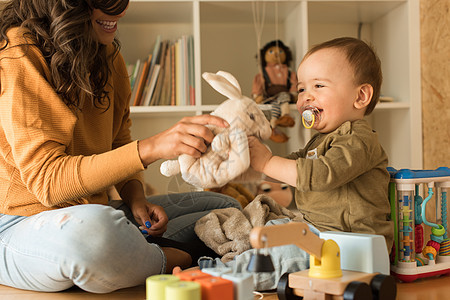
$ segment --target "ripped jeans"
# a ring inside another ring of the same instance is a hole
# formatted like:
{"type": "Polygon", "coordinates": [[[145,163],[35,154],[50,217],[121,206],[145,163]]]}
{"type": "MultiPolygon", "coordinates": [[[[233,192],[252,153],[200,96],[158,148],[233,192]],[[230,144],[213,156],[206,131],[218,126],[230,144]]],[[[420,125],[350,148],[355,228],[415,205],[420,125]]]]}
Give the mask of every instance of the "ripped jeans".
{"type": "MultiPolygon", "coordinates": [[[[112,206],[90,204],[76,206],[43,212],[29,217],[5,215],[0,214],[0,284],[27,290],[50,292],[62,291],[75,285],[86,291],[97,293],[107,293],[115,290],[144,284],[147,277],[165,272],[166,259],[164,253],[157,245],[148,243],[138,228],[130,210],[120,201],[115,202],[112,206]]],[[[208,192],[161,195],[149,197],[148,201],[163,207],[169,218],[168,228],[163,237],[185,242],[197,238],[194,231],[195,222],[213,209],[232,207],[240,208],[239,203],[233,198],[220,194],[208,192]]]]}

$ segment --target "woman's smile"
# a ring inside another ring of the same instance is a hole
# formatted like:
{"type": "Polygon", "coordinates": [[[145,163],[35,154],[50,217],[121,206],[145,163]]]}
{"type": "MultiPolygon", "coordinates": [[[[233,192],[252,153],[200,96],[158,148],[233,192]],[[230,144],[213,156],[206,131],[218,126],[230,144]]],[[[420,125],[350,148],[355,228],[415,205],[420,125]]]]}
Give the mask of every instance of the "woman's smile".
{"type": "Polygon", "coordinates": [[[103,30],[109,33],[114,33],[117,29],[117,21],[98,20],[97,20],[96,19],[96,23],[101,26],[103,30]]]}
{"type": "Polygon", "coordinates": [[[106,45],[111,44],[115,38],[115,34],[117,30],[117,26],[118,20],[124,16],[128,7],[128,5],[126,9],[119,14],[114,16],[106,14],[99,9],[93,9],[92,12],[91,19],[93,28],[97,36],[99,42],[106,45]]]}

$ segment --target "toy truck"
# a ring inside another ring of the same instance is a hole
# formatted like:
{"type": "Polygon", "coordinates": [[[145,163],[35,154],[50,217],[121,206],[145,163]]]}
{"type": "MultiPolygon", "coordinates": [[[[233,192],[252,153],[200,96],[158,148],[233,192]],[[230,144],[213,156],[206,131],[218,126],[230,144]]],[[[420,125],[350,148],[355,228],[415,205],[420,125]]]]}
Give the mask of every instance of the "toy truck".
{"type": "Polygon", "coordinates": [[[282,275],[277,288],[277,292],[279,300],[310,299],[324,299],[364,300],[371,299],[394,300],[396,296],[396,283],[394,277],[389,275],[389,257],[384,236],[336,232],[326,232],[318,236],[311,232],[307,224],[299,222],[292,222],[286,224],[252,228],[250,235],[250,242],[253,248],[259,249],[269,247],[293,244],[310,254],[310,269],[282,275]],[[341,248],[347,253],[341,267],[341,248]],[[330,239],[322,239],[321,237],[330,237],[330,239]]]}

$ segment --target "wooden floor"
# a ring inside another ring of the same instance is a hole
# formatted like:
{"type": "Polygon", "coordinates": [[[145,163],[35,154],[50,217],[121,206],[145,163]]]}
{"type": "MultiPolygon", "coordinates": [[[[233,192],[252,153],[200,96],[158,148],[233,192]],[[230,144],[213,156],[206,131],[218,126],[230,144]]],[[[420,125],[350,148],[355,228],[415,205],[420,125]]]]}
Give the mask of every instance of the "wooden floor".
{"type": "MultiPolygon", "coordinates": [[[[25,291],[12,288],[0,285],[0,300],[52,300],[56,299],[61,300],[113,300],[117,299],[136,300],[146,300],[145,286],[140,286],[132,288],[120,290],[109,294],[93,294],[85,292],[77,288],[73,288],[63,292],[55,293],[45,293],[25,291]]],[[[450,299],[450,275],[437,278],[431,278],[425,279],[411,283],[399,283],[398,286],[397,300],[445,300],[450,299]]],[[[255,299],[277,300],[277,297],[273,295],[266,295],[262,298],[255,296],[255,299]]]]}

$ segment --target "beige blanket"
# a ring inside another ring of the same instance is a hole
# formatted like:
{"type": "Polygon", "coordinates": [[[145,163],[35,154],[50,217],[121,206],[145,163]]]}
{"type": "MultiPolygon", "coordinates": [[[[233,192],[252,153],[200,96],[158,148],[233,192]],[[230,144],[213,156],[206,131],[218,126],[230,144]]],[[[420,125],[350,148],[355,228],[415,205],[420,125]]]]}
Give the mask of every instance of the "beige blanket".
{"type": "Polygon", "coordinates": [[[268,221],[276,219],[285,218],[293,219],[296,216],[289,210],[276,203],[273,199],[266,195],[260,194],[241,211],[235,208],[216,209],[211,212],[197,221],[195,227],[195,231],[199,238],[209,247],[222,257],[221,259],[224,263],[234,259],[234,257],[251,248],[249,240],[249,235],[252,228],[258,226],[264,226],[268,221]]]}

